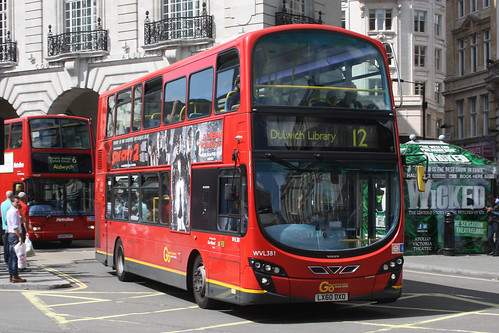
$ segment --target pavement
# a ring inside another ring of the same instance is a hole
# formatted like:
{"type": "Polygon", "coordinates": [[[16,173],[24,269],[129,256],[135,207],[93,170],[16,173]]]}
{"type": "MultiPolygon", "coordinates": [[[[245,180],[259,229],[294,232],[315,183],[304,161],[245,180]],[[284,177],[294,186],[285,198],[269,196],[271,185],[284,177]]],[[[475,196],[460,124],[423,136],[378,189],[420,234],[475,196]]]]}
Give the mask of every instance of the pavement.
{"type": "MultiPolygon", "coordinates": [[[[474,255],[457,255],[453,256],[437,255],[415,256],[405,256],[404,270],[464,276],[494,280],[499,280],[499,257],[494,257],[483,254],[476,254],[474,255]]],[[[73,284],[68,280],[68,276],[50,267],[51,262],[47,260],[47,257],[37,255],[33,257],[28,257],[29,272],[20,272],[21,277],[27,279],[27,283],[10,283],[6,264],[3,261],[3,253],[0,260],[0,290],[48,290],[60,288],[70,288],[73,284]]]]}

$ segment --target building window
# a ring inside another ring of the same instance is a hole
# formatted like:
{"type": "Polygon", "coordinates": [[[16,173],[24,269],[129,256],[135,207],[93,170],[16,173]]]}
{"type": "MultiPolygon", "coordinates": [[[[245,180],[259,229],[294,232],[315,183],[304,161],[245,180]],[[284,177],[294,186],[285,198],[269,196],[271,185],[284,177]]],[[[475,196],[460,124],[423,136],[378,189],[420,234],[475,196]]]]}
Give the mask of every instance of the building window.
{"type": "Polygon", "coordinates": [[[466,41],[465,39],[462,39],[458,40],[458,74],[461,76],[465,74],[465,55],[466,41]]]}
{"type": "Polygon", "coordinates": [[[458,131],[457,136],[458,134],[458,139],[463,139],[464,137],[464,102],[463,100],[459,100],[458,102],[457,100],[457,117],[458,115],[457,122],[458,127],[457,129],[458,131]]]}
{"type": "Polygon", "coordinates": [[[477,103],[476,97],[471,97],[473,98],[469,98],[470,118],[470,136],[472,137],[476,137],[477,135],[477,103]]]}
{"type": "Polygon", "coordinates": [[[470,0],[470,13],[472,13],[478,11],[478,0],[470,0]]]}
{"type": "Polygon", "coordinates": [[[200,16],[200,0],[163,0],[163,19],[172,18],[200,16]]]}
{"type": "Polygon", "coordinates": [[[425,67],[425,60],[426,46],[415,46],[414,51],[414,65],[417,67],[425,67]]]}
{"type": "Polygon", "coordinates": [[[483,119],[483,135],[488,135],[489,133],[490,122],[489,113],[490,108],[489,103],[489,99],[488,94],[486,94],[481,96],[481,103],[483,119]]]}
{"type": "Polygon", "coordinates": [[[425,88],[426,82],[422,81],[416,81],[414,87],[414,94],[417,95],[422,95],[424,99],[425,92],[425,88]]]}
{"type": "Polygon", "coordinates": [[[483,8],[487,8],[490,7],[490,0],[483,0],[483,8]]]}
{"type": "Polygon", "coordinates": [[[439,105],[441,102],[441,95],[442,83],[435,83],[435,100],[439,105]]]}
{"type": "Polygon", "coordinates": [[[392,26],[392,11],[390,10],[370,10],[369,15],[369,30],[373,31],[374,30],[391,30],[392,26]]]}
{"type": "Polygon", "coordinates": [[[460,18],[464,17],[466,13],[465,10],[465,0],[458,0],[457,3],[458,18],[460,18]]]}
{"type": "Polygon", "coordinates": [[[346,11],[344,10],[342,10],[341,15],[342,13],[341,22],[341,27],[345,29],[346,27],[346,11]]]}
{"type": "Polygon", "coordinates": [[[436,36],[441,36],[442,32],[441,30],[442,28],[442,16],[440,15],[435,15],[435,32],[434,32],[436,36]]]}
{"type": "Polygon", "coordinates": [[[417,32],[425,32],[425,26],[426,16],[426,12],[422,11],[415,11],[414,18],[414,31],[417,32]]]}
{"type": "Polygon", "coordinates": [[[96,9],[95,8],[95,1],[89,0],[65,0],[65,32],[71,32],[92,31],[92,24],[96,9]]]}
{"type": "Polygon", "coordinates": [[[305,0],[289,0],[289,7],[288,9],[291,14],[298,15],[305,15],[305,0]]]}
{"type": "Polygon", "coordinates": [[[435,69],[438,71],[440,71],[442,67],[441,60],[442,62],[442,49],[436,48],[435,51],[435,69]]]}
{"type": "Polygon", "coordinates": [[[470,53],[471,63],[470,69],[471,73],[473,73],[477,71],[478,63],[478,35],[474,33],[471,37],[470,53]]]}
{"type": "Polygon", "coordinates": [[[7,1],[9,0],[0,0],[0,43],[4,43],[6,41],[7,37],[7,30],[8,32],[7,25],[7,1]]]}
{"type": "Polygon", "coordinates": [[[487,69],[488,63],[489,59],[490,61],[491,43],[490,30],[486,30],[483,34],[484,41],[483,42],[483,49],[484,59],[483,63],[484,65],[484,69],[487,69]]]}

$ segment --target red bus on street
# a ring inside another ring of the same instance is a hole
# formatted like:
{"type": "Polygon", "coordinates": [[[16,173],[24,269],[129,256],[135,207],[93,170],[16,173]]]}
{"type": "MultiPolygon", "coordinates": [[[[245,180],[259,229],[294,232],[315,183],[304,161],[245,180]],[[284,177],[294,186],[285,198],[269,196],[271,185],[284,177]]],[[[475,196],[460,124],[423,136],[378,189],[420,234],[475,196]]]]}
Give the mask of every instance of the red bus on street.
{"type": "Polygon", "coordinates": [[[394,106],[386,54],[382,44],[365,36],[338,28],[319,25],[285,25],[252,32],[104,93],[100,97],[98,114],[96,172],[96,259],[116,269],[119,280],[126,280],[133,274],[192,291],[199,306],[205,308],[217,300],[243,305],[281,302],[394,301],[401,295],[403,256],[403,213],[401,163],[394,106]]]}
{"type": "Polygon", "coordinates": [[[4,164],[0,166],[0,192],[4,201],[6,191],[11,190],[16,194],[26,192],[30,219],[38,238],[30,232],[30,239],[40,241],[60,240],[63,245],[69,245],[73,239],[94,239],[94,175],[93,170],[94,146],[89,119],[64,115],[40,115],[4,120],[4,164]]]}

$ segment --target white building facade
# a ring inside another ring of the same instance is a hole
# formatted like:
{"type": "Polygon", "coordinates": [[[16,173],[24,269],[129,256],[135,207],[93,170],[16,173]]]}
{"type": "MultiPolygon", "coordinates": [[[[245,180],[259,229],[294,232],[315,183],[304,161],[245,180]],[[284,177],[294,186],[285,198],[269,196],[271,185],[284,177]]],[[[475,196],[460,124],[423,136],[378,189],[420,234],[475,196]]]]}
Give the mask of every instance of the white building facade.
{"type": "Polygon", "coordinates": [[[1,118],[11,118],[28,115],[65,113],[87,117],[96,122],[98,95],[105,91],[247,32],[275,25],[296,22],[318,22],[328,25],[340,26],[340,0],[151,0],[0,0],[0,102],[1,118]]]}
{"type": "MultiPolygon", "coordinates": [[[[446,2],[442,0],[342,0],[342,25],[346,28],[366,35],[392,45],[394,55],[397,60],[400,73],[397,73],[397,63],[393,58],[390,63],[390,68],[392,79],[399,78],[404,81],[401,85],[401,92],[397,83],[393,84],[397,109],[399,132],[402,143],[412,134],[427,138],[437,138],[440,134],[444,134],[444,100],[442,95],[446,69],[445,58],[445,22],[446,2]]],[[[387,47],[388,53],[392,52],[391,48],[387,47]]]]}

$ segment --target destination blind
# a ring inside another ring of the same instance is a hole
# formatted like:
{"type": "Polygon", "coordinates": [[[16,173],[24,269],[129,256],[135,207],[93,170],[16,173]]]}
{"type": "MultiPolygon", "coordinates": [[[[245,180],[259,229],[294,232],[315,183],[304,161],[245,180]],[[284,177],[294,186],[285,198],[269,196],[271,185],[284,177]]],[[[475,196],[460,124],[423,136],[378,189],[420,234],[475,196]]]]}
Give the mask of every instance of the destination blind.
{"type": "Polygon", "coordinates": [[[368,119],[341,119],[295,116],[264,116],[254,115],[254,136],[255,150],[297,150],[346,151],[357,150],[361,151],[394,152],[395,143],[393,126],[393,122],[368,119]]]}

